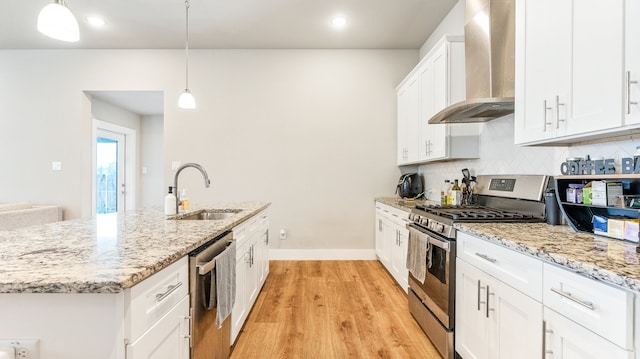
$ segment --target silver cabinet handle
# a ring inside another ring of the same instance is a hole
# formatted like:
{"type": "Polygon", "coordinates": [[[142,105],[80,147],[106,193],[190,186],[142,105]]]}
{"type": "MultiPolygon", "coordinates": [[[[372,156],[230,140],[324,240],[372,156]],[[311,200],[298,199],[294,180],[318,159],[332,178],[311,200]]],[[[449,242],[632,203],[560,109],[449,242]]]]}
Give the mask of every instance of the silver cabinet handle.
{"type": "Polygon", "coordinates": [[[553,334],[553,330],[549,329],[547,329],[547,325],[546,321],[542,321],[542,330],[543,334],[542,341],[542,358],[545,359],[547,355],[548,354],[553,355],[553,350],[549,349],[547,349],[547,334],[551,335],[553,334]]]}
{"type": "Polygon", "coordinates": [[[566,104],[560,102],[558,94],[556,97],[556,129],[559,129],[559,124],[561,121],[565,121],[565,119],[560,119],[560,106],[566,106],[566,104]]]}
{"type": "Polygon", "coordinates": [[[478,280],[477,301],[477,310],[480,311],[481,299],[480,301],[481,289],[481,282],[482,281],[478,280]]]}
{"type": "Polygon", "coordinates": [[[593,303],[581,300],[573,296],[571,293],[562,291],[561,289],[551,288],[551,291],[555,292],[561,296],[574,302],[591,310],[595,310],[593,303]]]}
{"type": "Polygon", "coordinates": [[[496,263],[497,261],[496,259],[492,258],[485,254],[479,253],[476,252],[475,255],[483,259],[492,263],[496,263]]]}
{"type": "Polygon", "coordinates": [[[191,347],[191,330],[192,326],[191,325],[192,320],[191,314],[190,316],[186,316],[182,318],[185,320],[187,320],[188,324],[187,323],[187,328],[189,328],[189,329],[188,333],[183,336],[184,339],[188,339],[190,347],[191,347]]]}
{"type": "Polygon", "coordinates": [[[550,122],[547,122],[547,112],[548,110],[552,110],[552,108],[547,106],[547,100],[544,100],[543,103],[543,116],[544,124],[543,131],[546,132],[546,129],[547,125],[551,125],[554,123],[550,122]]]}
{"type": "Polygon", "coordinates": [[[486,287],[486,318],[489,318],[489,311],[490,311],[489,307],[490,307],[489,303],[490,289],[488,284],[486,287]]]}
{"type": "Polygon", "coordinates": [[[631,86],[632,84],[636,84],[639,82],[636,80],[631,80],[631,71],[626,71],[626,93],[627,101],[626,106],[626,113],[629,114],[631,113],[631,105],[636,105],[639,103],[636,101],[631,101],[631,86]]]}
{"type": "Polygon", "coordinates": [[[168,286],[166,291],[163,293],[156,294],[156,299],[158,302],[163,300],[176,290],[182,285],[182,282],[178,282],[177,284],[171,285],[168,286]]]}

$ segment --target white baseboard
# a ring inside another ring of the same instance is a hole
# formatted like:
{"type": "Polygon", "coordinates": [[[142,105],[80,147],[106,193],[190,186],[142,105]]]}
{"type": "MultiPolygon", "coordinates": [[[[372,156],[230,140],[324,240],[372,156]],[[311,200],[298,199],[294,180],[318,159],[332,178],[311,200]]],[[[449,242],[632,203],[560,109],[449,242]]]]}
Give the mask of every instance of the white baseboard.
{"type": "Polygon", "coordinates": [[[269,249],[269,259],[272,260],[376,260],[375,249],[313,249],[309,250],[297,249],[269,249]]]}

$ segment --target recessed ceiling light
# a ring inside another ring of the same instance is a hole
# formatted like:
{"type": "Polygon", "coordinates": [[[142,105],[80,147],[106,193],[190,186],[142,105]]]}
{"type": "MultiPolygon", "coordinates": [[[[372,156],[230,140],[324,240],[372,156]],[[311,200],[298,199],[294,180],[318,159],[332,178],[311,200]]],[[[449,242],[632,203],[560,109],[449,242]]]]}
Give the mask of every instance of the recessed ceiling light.
{"type": "Polygon", "coordinates": [[[102,19],[97,17],[91,16],[86,18],[89,23],[90,24],[95,27],[101,27],[105,25],[105,21],[102,19]]]}
{"type": "Polygon", "coordinates": [[[334,17],[331,22],[333,27],[336,28],[344,28],[347,22],[346,18],[342,16],[336,16],[338,17],[334,17]]]}

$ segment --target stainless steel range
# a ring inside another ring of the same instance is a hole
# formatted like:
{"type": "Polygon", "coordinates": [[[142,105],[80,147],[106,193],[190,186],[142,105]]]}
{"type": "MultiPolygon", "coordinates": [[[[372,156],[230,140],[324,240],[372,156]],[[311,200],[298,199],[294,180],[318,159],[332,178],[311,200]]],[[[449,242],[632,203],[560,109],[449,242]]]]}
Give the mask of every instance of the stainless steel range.
{"type": "Polygon", "coordinates": [[[477,178],[472,204],[464,206],[448,206],[432,205],[416,206],[410,215],[409,234],[409,253],[408,257],[409,279],[409,310],[440,353],[446,359],[454,358],[455,286],[456,229],[453,224],[463,222],[544,222],[544,193],[553,183],[551,176],[539,175],[482,175],[477,178]],[[420,264],[413,267],[412,262],[420,264]]]}

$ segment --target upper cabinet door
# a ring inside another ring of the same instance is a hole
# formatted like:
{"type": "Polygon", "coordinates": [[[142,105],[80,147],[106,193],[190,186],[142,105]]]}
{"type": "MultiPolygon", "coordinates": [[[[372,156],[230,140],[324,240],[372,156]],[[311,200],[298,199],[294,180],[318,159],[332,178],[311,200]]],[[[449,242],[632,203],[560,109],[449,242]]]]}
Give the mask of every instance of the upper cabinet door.
{"type": "Polygon", "coordinates": [[[571,98],[566,100],[570,107],[570,116],[567,122],[567,134],[573,134],[601,130],[621,126],[623,119],[621,101],[623,93],[623,80],[622,71],[623,67],[624,9],[624,0],[573,0],[573,9],[572,47],[571,98]]]}
{"type": "Polygon", "coordinates": [[[624,101],[625,125],[640,123],[640,22],[640,1],[636,0],[626,0],[625,5],[625,78],[624,89],[625,97],[624,101]]]}
{"type": "Polygon", "coordinates": [[[622,129],[623,123],[624,23],[624,0],[516,0],[516,88],[515,143],[520,144],[535,144],[555,142],[569,143],[597,137],[604,137],[622,129]]]}
{"type": "Polygon", "coordinates": [[[397,99],[397,123],[398,165],[413,163],[418,160],[419,123],[419,82],[417,77],[409,80],[403,87],[398,90],[397,99]]]}

